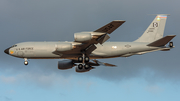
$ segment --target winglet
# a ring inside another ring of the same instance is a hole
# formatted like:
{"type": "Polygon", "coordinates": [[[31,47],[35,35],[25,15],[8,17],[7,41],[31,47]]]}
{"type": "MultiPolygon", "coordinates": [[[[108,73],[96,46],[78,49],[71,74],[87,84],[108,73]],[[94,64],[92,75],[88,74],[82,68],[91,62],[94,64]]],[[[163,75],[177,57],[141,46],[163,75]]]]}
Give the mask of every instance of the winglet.
{"type": "Polygon", "coordinates": [[[149,44],[146,46],[152,46],[157,47],[166,45],[169,41],[173,39],[176,35],[170,35],[165,37],[164,37],[160,39],[149,44]]]}
{"type": "Polygon", "coordinates": [[[120,20],[117,20],[113,21],[104,26],[100,28],[93,32],[99,32],[106,33],[110,34],[115,30],[126,21],[120,20]]]}

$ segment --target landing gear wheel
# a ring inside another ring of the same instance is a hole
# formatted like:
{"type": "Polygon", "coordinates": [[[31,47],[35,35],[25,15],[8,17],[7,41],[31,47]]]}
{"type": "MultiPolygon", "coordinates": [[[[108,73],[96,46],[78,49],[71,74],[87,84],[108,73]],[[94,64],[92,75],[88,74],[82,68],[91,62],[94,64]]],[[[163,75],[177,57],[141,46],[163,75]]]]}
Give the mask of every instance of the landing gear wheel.
{"type": "Polygon", "coordinates": [[[81,57],[78,57],[78,61],[81,62],[83,61],[83,57],[79,56],[81,57]]]}
{"type": "Polygon", "coordinates": [[[83,65],[81,64],[79,64],[78,67],[81,71],[83,69],[83,65]]]}
{"type": "Polygon", "coordinates": [[[91,67],[87,64],[85,64],[84,67],[85,69],[89,69],[91,67]]]}
{"type": "Polygon", "coordinates": [[[85,57],[84,59],[86,63],[89,62],[89,57],[85,57]]]}
{"type": "Polygon", "coordinates": [[[24,65],[28,65],[28,61],[24,61],[24,65]]]}
{"type": "Polygon", "coordinates": [[[173,47],[173,42],[170,42],[169,45],[169,47],[173,47]]]}

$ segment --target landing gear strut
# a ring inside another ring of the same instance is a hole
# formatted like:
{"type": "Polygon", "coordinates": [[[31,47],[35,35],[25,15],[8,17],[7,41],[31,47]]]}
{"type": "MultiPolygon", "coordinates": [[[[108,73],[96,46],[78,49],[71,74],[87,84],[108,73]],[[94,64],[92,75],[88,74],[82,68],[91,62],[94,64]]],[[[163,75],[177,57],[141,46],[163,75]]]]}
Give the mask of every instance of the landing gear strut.
{"type": "Polygon", "coordinates": [[[24,58],[25,62],[24,60],[24,65],[28,65],[28,61],[27,58],[24,58]]]}

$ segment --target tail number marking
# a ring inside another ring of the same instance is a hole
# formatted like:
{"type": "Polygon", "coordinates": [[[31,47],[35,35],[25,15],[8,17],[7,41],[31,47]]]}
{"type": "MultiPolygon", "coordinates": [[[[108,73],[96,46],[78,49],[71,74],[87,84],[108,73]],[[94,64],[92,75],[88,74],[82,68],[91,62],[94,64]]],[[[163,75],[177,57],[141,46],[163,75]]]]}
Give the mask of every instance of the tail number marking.
{"type": "Polygon", "coordinates": [[[106,32],[110,30],[115,26],[113,24],[110,24],[104,28],[104,29],[102,30],[106,32]]]}
{"type": "Polygon", "coordinates": [[[158,23],[156,22],[154,22],[153,25],[153,27],[158,27],[158,23]]]}

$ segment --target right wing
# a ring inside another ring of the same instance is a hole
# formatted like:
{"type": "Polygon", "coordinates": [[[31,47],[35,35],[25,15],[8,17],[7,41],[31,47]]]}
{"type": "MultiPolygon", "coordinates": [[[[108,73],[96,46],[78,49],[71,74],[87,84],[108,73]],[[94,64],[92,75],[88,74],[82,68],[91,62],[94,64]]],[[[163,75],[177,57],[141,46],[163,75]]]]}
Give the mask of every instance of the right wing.
{"type": "Polygon", "coordinates": [[[96,48],[95,44],[99,44],[98,43],[102,44],[110,38],[108,34],[110,34],[115,30],[126,21],[118,20],[114,20],[116,21],[113,21],[98,29],[92,32],[85,32],[75,33],[74,36],[75,40],[76,41],[72,42],[73,49],[66,51],[61,52],[56,50],[56,51],[52,52],[55,54],[61,54],[59,53],[66,54],[71,54],[82,55],[82,52],[86,54],[87,55],[91,54],[96,48]]]}
{"type": "MultiPolygon", "coordinates": [[[[82,47],[78,49],[81,50],[79,51],[85,50],[87,55],[89,54],[96,49],[96,48],[95,44],[99,44],[98,43],[102,44],[110,38],[108,34],[110,34],[125,22],[126,21],[120,20],[116,20],[114,21],[113,21],[98,29],[93,32],[90,32],[92,36],[92,39],[87,42],[79,42],[84,44],[80,46],[82,47]]],[[[82,35],[83,37],[83,34],[82,35]]]]}
{"type": "Polygon", "coordinates": [[[124,23],[126,21],[120,20],[117,20],[113,21],[110,23],[100,28],[93,32],[98,32],[111,34],[111,33],[124,23]]]}

